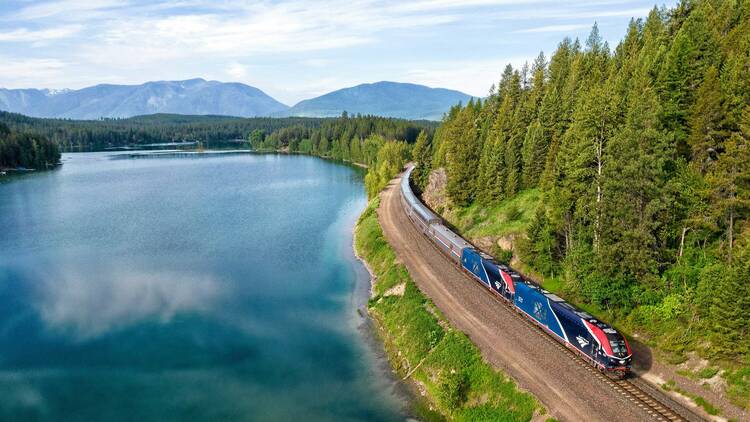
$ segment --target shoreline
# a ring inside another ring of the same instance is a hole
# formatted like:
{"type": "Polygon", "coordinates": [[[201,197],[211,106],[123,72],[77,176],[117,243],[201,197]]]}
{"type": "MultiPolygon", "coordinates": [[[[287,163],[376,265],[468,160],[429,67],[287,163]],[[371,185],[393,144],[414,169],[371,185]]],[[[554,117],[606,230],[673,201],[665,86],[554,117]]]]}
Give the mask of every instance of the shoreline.
{"type": "Polygon", "coordinates": [[[484,360],[478,349],[464,333],[452,326],[430,300],[420,291],[384,236],[377,213],[381,201],[379,196],[369,202],[356,224],[354,240],[355,254],[359,260],[367,263],[367,268],[375,282],[371,284],[371,296],[367,310],[384,348],[393,373],[409,388],[414,397],[413,412],[423,421],[440,421],[456,419],[503,420],[542,420],[549,417],[547,411],[535,397],[522,389],[504,373],[493,368],[484,360]]]}
{"type": "Polygon", "coordinates": [[[358,216],[352,228],[351,249],[355,258],[365,269],[369,277],[367,289],[367,296],[363,307],[357,307],[356,312],[363,319],[363,324],[360,328],[363,332],[364,340],[368,347],[374,350],[377,356],[383,359],[382,363],[387,366],[388,375],[394,383],[395,394],[404,399],[405,403],[403,411],[406,421],[434,421],[439,420],[425,411],[430,405],[424,398],[418,386],[411,378],[407,379],[401,377],[394,365],[393,357],[387,348],[387,341],[385,328],[379,319],[370,312],[369,301],[373,296],[373,289],[378,277],[371,265],[360,253],[357,247],[357,237],[360,220],[369,206],[369,202],[358,216]]]}

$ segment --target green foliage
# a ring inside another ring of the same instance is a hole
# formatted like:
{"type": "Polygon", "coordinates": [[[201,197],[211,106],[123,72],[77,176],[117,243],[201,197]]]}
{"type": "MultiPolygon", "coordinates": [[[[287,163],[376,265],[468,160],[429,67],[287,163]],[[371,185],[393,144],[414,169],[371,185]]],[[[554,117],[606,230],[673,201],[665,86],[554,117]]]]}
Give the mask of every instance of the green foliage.
{"type": "Polygon", "coordinates": [[[484,102],[453,108],[435,134],[433,168],[446,167],[448,203],[443,216],[468,238],[477,240],[524,232],[525,236],[515,239],[514,250],[523,267],[554,285],[555,289],[580,306],[637,332],[676,359],[683,359],[690,350],[724,365],[748,366],[749,343],[750,275],[748,245],[750,236],[750,34],[747,2],[694,1],[682,2],[672,10],[654,8],[646,20],[632,20],[623,40],[611,51],[594,27],[584,46],[565,38],[546,62],[543,55],[534,62],[530,83],[510,66],[504,69],[498,85],[484,102]],[[530,187],[540,198],[533,204],[523,201],[530,187]],[[523,216],[516,221],[514,203],[523,216]]]}
{"type": "Polygon", "coordinates": [[[61,156],[59,148],[56,144],[41,136],[28,133],[18,132],[11,130],[0,122],[0,169],[9,168],[15,168],[19,167],[33,169],[44,169],[52,167],[58,164],[61,156]]]}
{"type": "Polygon", "coordinates": [[[451,411],[453,411],[457,409],[465,403],[468,389],[469,389],[468,378],[463,372],[452,370],[441,375],[437,390],[438,392],[437,399],[444,404],[445,407],[451,411]]]}
{"type": "Polygon", "coordinates": [[[375,160],[371,165],[369,170],[365,178],[365,187],[369,197],[371,198],[377,195],[387,184],[391,179],[397,175],[408,161],[410,154],[409,147],[403,142],[398,142],[394,141],[384,142],[382,139],[377,142],[382,145],[379,149],[375,160]]]}
{"type": "Polygon", "coordinates": [[[477,112],[476,107],[470,102],[458,115],[456,120],[446,132],[445,136],[452,140],[448,143],[447,158],[447,170],[450,175],[446,189],[450,199],[457,205],[465,205],[471,202],[474,198],[473,186],[475,177],[474,172],[479,162],[479,156],[480,144],[474,120],[477,112]]]}
{"type": "Polygon", "coordinates": [[[417,139],[412,153],[416,166],[412,174],[412,180],[418,189],[423,190],[428,181],[430,169],[431,169],[433,152],[431,148],[432,146],[427,132],[421,131],[417,139]]]}
{"type": "Polygon", "coordinates": [[[48,138],[65,151],[90,151],[116,147],[133,146],[155,143],[193,141],[208,145],[229,140],[247,139],[255,149],[300,151],[301,143],[308,138],[313,148],[306,147],[320,155],[330,156],[334,141],[340,142],[339,148],[332,158],[343,159],[353,138],[362,140],[372,135],[379,135],[387,139],[414,143],[420,131],[424,130],[430,135],[436,124],[428,121],[411,121],[373,116],[357,116],[345,118],[245,118],[222,116],[192,116],[161,114],[134,117],[125,119],[105,119],[90,121],[33,118],[17,114],[0,111],[0,121],[16,131],[21,131],[48,138]]]}
{"type": "Polygon", "coordinates": [[[698,377],[704,379],[709,379],[714,377],[719,371],[719,369],[714,367],[708,367],[701,369],[697,374],[698,377]]]}
{"type": "Polygon", "coordinates": [[[542,193],[536,189],[531,189],[522,192],[510,199],[490,206],[484,206],[476,203],[464,208],[457,208],[451,213],[444,214],[445,218],[468,238],[479,238],[489,236],[502,236],[523,234],[532,220],[542,200],[542,193]]]}
{"type": "Polygon", "coordinates": [[[691,399],[699,406],[703,408],[709,415],[720,415],[720,410],[713,405],[704,398],[700,396],[686,391],[676,386],[675,380],[671,380],[666,383],[662,384],[662,388],[667,391],[674,391],[691,399]]]}
{"type": "MultiPolygon", "coordinates": [[[[725,4],[717,10],[712,2],[699,0],[682,4],[674,14],[654,9],[645,22],[633,21],[624,40],[611,54],[594,29],[585,49],[565,39],[547,64],[537,60],[535,83],[521,84],[513,68],[505,68],[498,87],[479,108],[476,103],[453,109],[436,133],[433,167],[444,166],[448,177],[448,194],[453,203],[443,210],[444,216],[467,237],[475,239],[525,232],[514,248],[524,267],[545,278],[545,286],[564,295],[588,311],[645,335],[646,339],[668,353],[668,360],[682,361],[693,350],[726,366],[748,366],[750,334],[747,314],[750,280],[747,251],[750,211],[750,80],[746,77],[750,62],[750,21],[740,3],[725,4]],[[518,201],[526,195],[525,187],[539,187],[541,207],[518,201]],[[514,203],[523,215],[516,225],[514,203]]],[[[748,405],[750,392],[740,380],[731,386],[733,401],[748,405]]],[[[702,376],[714,376],[719,367],[713,366],[702,376]]],[[[699,403],[711,411],[710,404],[699,403]]]]}
{"type": "Polygon", "coordinates": [[[745,367],[737,370],[731,371],[725,376],[728,384],[727,393],[729,397],[734,403],[746,408],[750,407],[750,367],[745,367]]]}
{"type": "Polygon", "coordinates": [[[425,296],[419,290],[409,276],[403,264],[398,263],[395,254],[386,241],[378,223],[376,211],[380,200],[374,199],[357,222],[355,247],[359,254],[368,264],[377,278],[373,286],[373,296],[369,304],[370,313],[378,323],[391,363],[401,376],[408,375],[426,388],[428,401],[445,417],[458,421],[529,421],[536,414],[544,411],[532,396],[519,390],[513,381],[487,364],[482,358],[479,351],[464,334],[449,327],[448,322],[425,296]],[[402,283],[405,287],[403,296],[384,294],[390,289],[402,283]]]}
{"type": "Polygon", "coordinates": [[[492,251],[491,251],[493,255],[499,262],[509,264],[513,257],[513,251],[505,249],[495,244],[492,251]]]}

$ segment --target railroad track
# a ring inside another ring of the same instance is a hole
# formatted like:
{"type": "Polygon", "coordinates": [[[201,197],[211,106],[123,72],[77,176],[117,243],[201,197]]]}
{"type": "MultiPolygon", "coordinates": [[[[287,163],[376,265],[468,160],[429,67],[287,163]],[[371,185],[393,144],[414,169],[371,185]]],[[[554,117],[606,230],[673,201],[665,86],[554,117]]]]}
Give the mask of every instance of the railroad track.
{"type": "MultiPolygon", "coordinates": [[[[619,380],[613,379],[604,374],[583,359],[576,353],[567,348],[521,314],[505,300],[493,293],[489,292],[496,301],[512,314],[522,320],[528,330],[540,336],[552,345],[565,354],[595,377],[613,389],[627,400],[657,421],[664,422],[704,422],[705,419],[663,393],[640,378],[632,378],[619,380]]],[[[477,280],[468,275],[466,271],[445,255],[444,251],[437,247],[414,223],[410,218],[406,217],[419,234],[425,237],[430,245],[459,270],[466,278],[481,285],[477,280]]],[[[482,286],[486,291],[486,286],[482,286]]]]}

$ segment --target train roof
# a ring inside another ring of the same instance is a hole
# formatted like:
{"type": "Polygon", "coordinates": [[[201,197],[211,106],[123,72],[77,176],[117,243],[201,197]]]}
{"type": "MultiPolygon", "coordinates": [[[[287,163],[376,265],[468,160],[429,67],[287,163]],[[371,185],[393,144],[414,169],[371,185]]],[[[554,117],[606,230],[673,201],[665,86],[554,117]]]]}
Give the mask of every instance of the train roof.
{"type": "Polygon", "coordinates": [[[522,279],[522,283],[533,289],[538,291],[555,304],[563,311],[576,316],[589,322],[602,329],[606,334],[616,334],[617,332],[613,327],[606,323],[597,319],[588,313],[575,307],[558,296],[546,290],[532,282],[522,279]]]}
{"type": "Polygon", "coordinates": [[[433,224],[432,226],[435,231],[439,233],[460,249],[468,248],[473,247],[461,237],[455,233],[443,224],[433,224]]]}
{"type": "Polygon", "coordinates": [[[410,165],[401,178],[401,187],[402,193],[407,202],[410,204],[426,223],[435,223],[441,221],[439,217],[426,207],[414,194],[410,185],[410,176],[415,166],[410,165]]]}

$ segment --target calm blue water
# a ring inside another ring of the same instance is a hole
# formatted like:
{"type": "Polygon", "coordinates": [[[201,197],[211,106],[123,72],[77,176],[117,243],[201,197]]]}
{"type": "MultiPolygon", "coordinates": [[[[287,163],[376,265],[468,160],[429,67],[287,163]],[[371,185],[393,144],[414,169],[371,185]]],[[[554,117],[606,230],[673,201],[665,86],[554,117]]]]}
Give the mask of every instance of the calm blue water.
{"type": "Polygon", "coordinates": [[[361,174],[350,168],[310,157],[241,154],[187,158],[113,159],[112,153],[66,154],[61,170],[9,179],[0,182],[0,419],[89,420],[235,420],[291,421],[402,420],[402,401],[382,359],[369,345],[356,308],[366,301],[366,278],[351,252],[351,227],[365,204],[361,174]]]}

